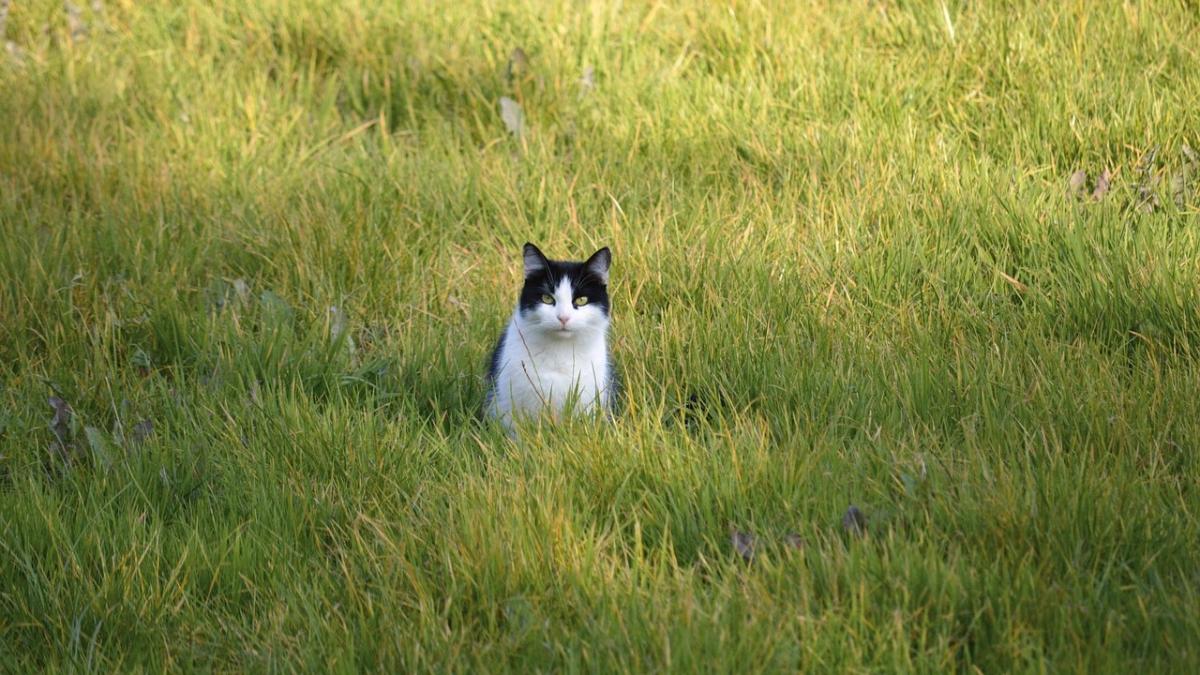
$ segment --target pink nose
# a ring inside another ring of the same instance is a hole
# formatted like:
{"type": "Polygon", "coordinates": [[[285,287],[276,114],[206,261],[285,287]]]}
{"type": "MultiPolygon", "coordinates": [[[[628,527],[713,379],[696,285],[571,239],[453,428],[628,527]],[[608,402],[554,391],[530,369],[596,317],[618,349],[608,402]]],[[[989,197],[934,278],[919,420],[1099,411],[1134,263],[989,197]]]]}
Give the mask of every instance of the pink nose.
{"type": "Polygon", "coordinates": [[[561,325],[565,328],[570,319],[570,317],[566,315],[558,315],[557,318],[561,325]]]}

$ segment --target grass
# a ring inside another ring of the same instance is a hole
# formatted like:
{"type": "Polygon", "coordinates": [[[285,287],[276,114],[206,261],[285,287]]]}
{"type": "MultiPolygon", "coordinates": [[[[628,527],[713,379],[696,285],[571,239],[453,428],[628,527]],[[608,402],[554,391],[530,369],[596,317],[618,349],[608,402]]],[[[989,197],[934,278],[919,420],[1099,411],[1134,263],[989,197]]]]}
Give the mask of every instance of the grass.
{"type": "Polygon", "coordinates": [[[15,49],[0,71],[0,670],[771,671],[1194,672],[1200,668],[1200,465],[1200,169],[1184,152],[1200,145],[1200,17],[1193,2],[675,2],[111,2],[73,35],[58,1],[16,1],[6,27],[15,49]],[[613,247],[614,344],[629,391],[620,423],[531,427],[517,443],[477,420],[485,358],[517,294],[520,244],[528,238],[560,258],[613,247]],[[1097,201],[1064,194],[1078,170],[1114,175],[1097,201]],[[507,134],[498,106],[505,95],[524,110],[522,136],[507,134]],[[850,503],[867,514],[868,536],[854,539],[839,524],[850,503]],[[757,555],[746,565],[729,542],[732,528],[757,536],[757,555]],[[507,61],[518,46],[529,59],[510,76],[507,61]],[[51,395],[71,406],[53,427],[51,395]],[[791,532],[806,539],[800,552],[780,543],[791,532]]]}

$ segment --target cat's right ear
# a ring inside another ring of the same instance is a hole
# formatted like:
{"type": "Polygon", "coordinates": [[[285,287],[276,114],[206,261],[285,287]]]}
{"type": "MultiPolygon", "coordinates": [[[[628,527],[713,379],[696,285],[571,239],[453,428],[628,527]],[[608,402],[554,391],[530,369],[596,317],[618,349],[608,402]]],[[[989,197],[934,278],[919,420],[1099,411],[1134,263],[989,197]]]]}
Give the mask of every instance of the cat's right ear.
{"type": "Polygon", "coordinates": [[[546,258],[536,246],[531,243],[527,242],[524,245],[523,253],[524,273],[526,278],[545,271],[548,267],[548,262],[546,258]]]}

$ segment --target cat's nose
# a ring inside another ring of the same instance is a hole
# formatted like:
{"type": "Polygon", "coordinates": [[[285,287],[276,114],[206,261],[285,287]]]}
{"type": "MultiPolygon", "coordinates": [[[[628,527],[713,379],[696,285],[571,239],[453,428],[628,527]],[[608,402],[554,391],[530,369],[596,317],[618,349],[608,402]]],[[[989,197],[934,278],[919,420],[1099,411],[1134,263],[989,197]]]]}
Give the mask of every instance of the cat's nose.
{"type": "Polygon", "coordinates": [[[558,314],[557,318],[561,325],[565,328],[570,319],[569,315],[562,314],[558,314]]]}

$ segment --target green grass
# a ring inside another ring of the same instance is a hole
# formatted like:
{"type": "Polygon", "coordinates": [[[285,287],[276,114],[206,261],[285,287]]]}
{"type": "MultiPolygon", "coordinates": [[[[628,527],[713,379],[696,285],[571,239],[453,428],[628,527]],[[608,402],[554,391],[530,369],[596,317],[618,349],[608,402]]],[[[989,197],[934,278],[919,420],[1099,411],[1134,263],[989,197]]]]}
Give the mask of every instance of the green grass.
{"type": "Polygon", "coordinates": [[[20,55],[0,64],[0,670],[30,670],[741,671],[1196,672],[1200,667],[1200,171],[1183,149],[1200,147],[1200,15],[1194,2],[736,2],[397,2],[333,1],[112,2],[74,39],[57,0],[15,1],[6,28],[20,55]],[[477,420],[485,358],[515,299],[526,238],[560,258],[613,247],[614,344],[628,388],[628,409],[618,424],[530,428],[517,443],[477,420]],[[1098,202],[1066,196],[1069,175],[1113,171],[1112,189],[1098,202]],[[72,405],[66,456],[56,451],[48,396],[72,405]],[[522,104],[527,129],[514,139],[498,115],[503,95],[522,104]],[[757,535],[758,555],[747,566],[729,544],[731,527],[757,535]],[[868,537],[849,538],[839,521],[852,502],[868,515],[868,537]],[[505,74],[515,47],[529,54],[527,71],[505,74]],[[779,543],[793,531],[807,540],[799,553],[779,543]]]}

